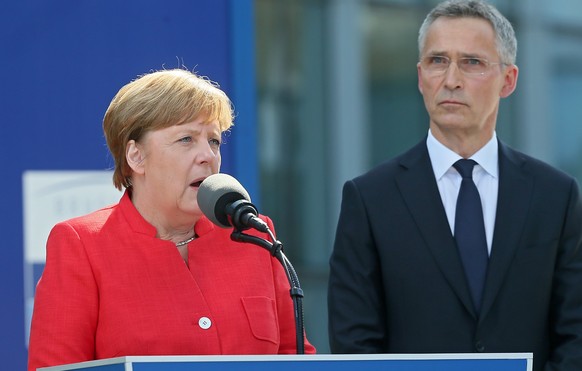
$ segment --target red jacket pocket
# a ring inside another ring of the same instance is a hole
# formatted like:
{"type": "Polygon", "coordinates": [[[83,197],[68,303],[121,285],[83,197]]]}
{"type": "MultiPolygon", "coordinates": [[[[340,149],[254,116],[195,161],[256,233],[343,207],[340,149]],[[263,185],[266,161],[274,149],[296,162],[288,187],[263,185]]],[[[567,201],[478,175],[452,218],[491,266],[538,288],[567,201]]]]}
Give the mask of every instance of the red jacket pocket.
{"type": "Polygon", "coordinates": [[[257,339],[264,340],[279,344],[279,327],[275,307],[275,302],[273,299],[266,297],[245,297],[241,298],[252,333],[257,339]]]}

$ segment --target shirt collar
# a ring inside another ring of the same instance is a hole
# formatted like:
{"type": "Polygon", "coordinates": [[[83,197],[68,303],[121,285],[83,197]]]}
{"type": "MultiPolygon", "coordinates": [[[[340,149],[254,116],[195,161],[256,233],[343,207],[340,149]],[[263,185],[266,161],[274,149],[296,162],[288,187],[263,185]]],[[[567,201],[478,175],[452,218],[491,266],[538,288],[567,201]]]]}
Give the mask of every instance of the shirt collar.
{"type": "MultiPolygon", "coordinates": [[[[450,169],[455,162],[462,158],[462,157],[439,142],[433,135],[429,128],[427,139],[427,147],[436,179],[440,180],[443,175],[450,169]]],[[[495,131],[492,138],[477,152],[469,158],[474,160],[489,174],[494,178],[498,178],[498,143],[495,131]]]]}

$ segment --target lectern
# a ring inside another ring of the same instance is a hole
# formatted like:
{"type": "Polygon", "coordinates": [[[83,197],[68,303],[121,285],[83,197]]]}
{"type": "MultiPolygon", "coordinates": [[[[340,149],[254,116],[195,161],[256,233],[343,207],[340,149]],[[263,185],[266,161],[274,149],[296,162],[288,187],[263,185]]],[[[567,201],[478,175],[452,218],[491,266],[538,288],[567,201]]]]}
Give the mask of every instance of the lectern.
{"type": "Polygon", "coordinates": [[[230,356],[129,356],[37,369],[43,371],[87,370],[94,371],[252,371],[368,371],[388,370],[394,371],[532,371],[533,363],[533,353],[465,353],[463,354],[447,354],[357,355],[296,355],[230,356]]]}

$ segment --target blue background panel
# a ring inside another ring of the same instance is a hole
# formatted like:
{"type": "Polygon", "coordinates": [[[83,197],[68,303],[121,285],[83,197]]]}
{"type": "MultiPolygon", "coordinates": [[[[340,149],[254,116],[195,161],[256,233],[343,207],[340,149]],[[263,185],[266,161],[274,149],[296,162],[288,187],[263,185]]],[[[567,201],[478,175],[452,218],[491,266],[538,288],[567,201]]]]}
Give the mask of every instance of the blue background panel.
{"type": "Polygon", "coordinates": [[[252,19],[244,19],[252,14],[252,0],[177,0],[170,2],[158,0],[105,1],[99,0],[70,1],[15,0],[4,2],[0,17],[0,44],[2,48],[2,88],[0,92],[1,127],[0,150],[3,177],[0,183],[0,222],[3,238],[0,255],[0,357],[4,363],[2,369],[25,370],[27,357],[25,331],[23,272],[23,224],[22,173],[27,170],[105,170],[113,166],[102,132],[102,118],[111,100],[120,87],[140,75],[154,70],[184,67],[216,81],[233,100],[236,109],[245,112],[249,119],[237,113],[236,124],[223,149],[223,172],[242,175],[241,183],[249,183],[249,193],[255,193],[256,156],[252,146],[247,161],[236,163],[237,131],[254,130],[254,107],[244,107],[249,101],[238,103],[234,93],[238,91],[241,97],[254,94],[254,86],[235,86],[234,81],[254,84],[253,80],[241,80],[237,76],[241,71],[233,68],[233,59],[248,64],[253,51],[239,56],[232,46],[252,39],[252,19]]]}

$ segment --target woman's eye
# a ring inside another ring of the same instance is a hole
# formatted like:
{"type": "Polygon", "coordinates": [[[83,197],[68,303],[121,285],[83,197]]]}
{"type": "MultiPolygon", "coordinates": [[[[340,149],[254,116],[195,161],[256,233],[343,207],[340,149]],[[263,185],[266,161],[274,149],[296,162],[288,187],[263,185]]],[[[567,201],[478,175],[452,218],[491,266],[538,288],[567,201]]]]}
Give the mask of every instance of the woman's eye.
{"type": "Polygon", "coordinates": [[[182,138],[181,139],[180,137],[179,142],[188,143],[192,142],[192,137],[188,136],[182,138]]]}
{"type": "Polygon", "coordinates": [[[220,140],[216,139],[210,139],[209,142],[211,145],[211,146],[216,147],[220,147],[221,143],[220,140]]]}

